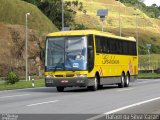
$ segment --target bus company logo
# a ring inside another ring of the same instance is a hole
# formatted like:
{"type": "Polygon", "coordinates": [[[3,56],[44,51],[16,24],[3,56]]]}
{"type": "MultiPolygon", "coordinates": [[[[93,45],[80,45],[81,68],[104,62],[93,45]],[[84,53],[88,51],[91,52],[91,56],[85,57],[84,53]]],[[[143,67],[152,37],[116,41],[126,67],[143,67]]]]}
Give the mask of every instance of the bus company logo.
{"type": "Polygon", "coordinates": [[[119,60],[117,60],[115,56],[105,55],[103,55],[102,58],[102,64],[119,64],[120,63],[119,60]]]}
{"type": "Polygon", "coordinates": [[[134,74],[133,73],[132,63],[131,60],[129,60],[128,67],[130,74],[134,74]]]}

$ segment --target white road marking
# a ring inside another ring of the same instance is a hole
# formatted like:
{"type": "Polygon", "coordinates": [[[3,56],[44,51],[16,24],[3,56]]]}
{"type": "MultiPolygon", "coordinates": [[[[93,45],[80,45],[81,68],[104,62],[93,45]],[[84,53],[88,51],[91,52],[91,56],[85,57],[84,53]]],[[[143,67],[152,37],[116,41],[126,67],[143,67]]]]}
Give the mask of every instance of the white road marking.
{"type": "Polygon", "coordinates": [[[57,102],[60,100],[55,100],[53,101],[49,101],[45,102],[37,103],[26,105],[28,107],[35,106],[39,105],[52,103],[57,102]]]}
{"type": "Polygon", "coordinates": [[[127,88],[129,89],[124,89],[116,90],[119,92],[126,91],[133,90],[133,88],[127,88]]]}
{"type": "Polygon", "coordinates": [[[21,95],[16,95],[8,96],[4,96],[0,97],[0,99],[7,98],[17,97],[21,97],[31,95],[29,94],[19,94],[21,95]]]}
{"type": "Polygon", "coordinates": [[[88,119],[86,120],[95,120],[110,114],[112,114],[126,109],[137,106],[147,103],[158,100],[160,99],[160,97],[156,97],[158,98],[155,98],[144,101],[133,104],[120,108],[110,111],[107,112],[100,115],[98,115],[88,119]]]}

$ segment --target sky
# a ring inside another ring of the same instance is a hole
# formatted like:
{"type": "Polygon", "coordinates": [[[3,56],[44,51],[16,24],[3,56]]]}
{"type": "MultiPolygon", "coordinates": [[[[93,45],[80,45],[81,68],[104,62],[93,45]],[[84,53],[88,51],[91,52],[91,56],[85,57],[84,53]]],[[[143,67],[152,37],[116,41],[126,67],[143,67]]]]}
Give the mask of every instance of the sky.
{"type": "Polygon", "coordinates": [[[144,3],[148,6],[150,6],[155,3],[156,4],[159,6],[160,6],[160,0],[144,0],[144,3]]]}

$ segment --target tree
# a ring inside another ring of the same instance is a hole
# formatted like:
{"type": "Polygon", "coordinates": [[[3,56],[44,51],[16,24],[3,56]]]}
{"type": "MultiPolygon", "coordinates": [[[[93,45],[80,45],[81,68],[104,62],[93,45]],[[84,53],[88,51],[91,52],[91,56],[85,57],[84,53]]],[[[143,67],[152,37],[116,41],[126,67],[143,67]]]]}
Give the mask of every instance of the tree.
{"type": "Polygon", "coordinates": [[[145,13],[150,17],[154,18],[158,18],[160,15],[160,6],[159,8],[156,4],[150,5],[152,6],[147,6],[144,4],[144,0],[120,0],[120,1],[128,6],[134,6],[135,8],[135,6],[139,8],[137,9],[139,9],[145,13]]]}
{"type": "MultiPolygon", "coordinates": [[[[60,30],[61,28],[62,24],[61,20],[62,22],[62,1],[60,0],[42,0],[44,1],[40,0],[23,0],[25,1],[35,5],[51,20],[60,30]]],[[[72,24],[74,20],[73,21],[73,17],[74,13],[72,13],[73,11],[69,8],[66,6],[71,4],[72,3],[68,2],[64,4],[64,10],[65,8],[64,12],[65,18],[64,16],[65,20],[64,18],[65,24],[65,26],[68,26],[72,24]]]]}
{"type": "Polygon", "coordinates": [[[82,30],[89,29],[83,24],[75,24],[75,28],[73,29],[78,30],[82,30]]]}
{"type": "Polygon", "coordinates": [[[40,2],[41,4],[42,0],[22,0],[27,2],[35,5],[38,6],[40,2]]]}
{"type": "MultiPolygon", "coordinates": [[[[62,23],[62,0],[23,0],[25,1],[35,5],[52,21],[61,31],[62,27],[61,29],[62,23]]],[[[64,6],[64,16],[65,26],[68,27],[73,25],[74,23],[74,17],[76,13],[76,9],[72,9],[72,6],[79,8],[77,9],[83,12],[83,3],[78,1],[79,0],[75,0],[71,2],[69,1],[65,1],[64,6]]]]}

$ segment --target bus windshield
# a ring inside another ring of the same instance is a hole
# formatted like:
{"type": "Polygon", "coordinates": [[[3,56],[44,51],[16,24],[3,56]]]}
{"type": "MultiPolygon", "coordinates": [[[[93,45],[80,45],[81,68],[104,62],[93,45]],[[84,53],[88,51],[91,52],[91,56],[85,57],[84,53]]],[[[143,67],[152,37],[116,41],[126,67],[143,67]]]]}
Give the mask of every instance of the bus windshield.
{"type": "Polygon", "coordinates": [[[56,37],[48,38],[46,44],[46,49],[45,66],[47,71],[56,71],[61,70],[59,71],[66,70],[87,70],[87,37],[81,36],[82,37],[77,36],[79,37],[73,36],[75,37],[56,37]]]}

